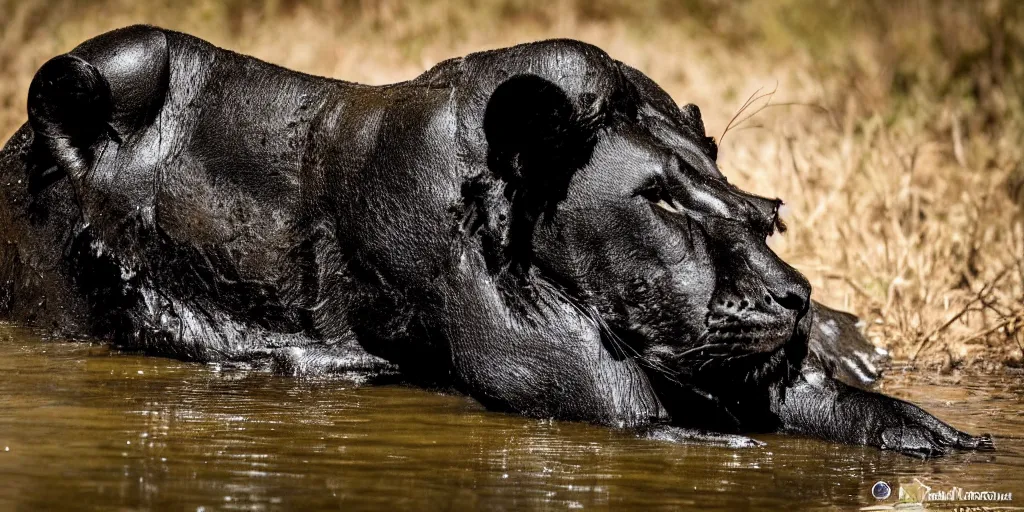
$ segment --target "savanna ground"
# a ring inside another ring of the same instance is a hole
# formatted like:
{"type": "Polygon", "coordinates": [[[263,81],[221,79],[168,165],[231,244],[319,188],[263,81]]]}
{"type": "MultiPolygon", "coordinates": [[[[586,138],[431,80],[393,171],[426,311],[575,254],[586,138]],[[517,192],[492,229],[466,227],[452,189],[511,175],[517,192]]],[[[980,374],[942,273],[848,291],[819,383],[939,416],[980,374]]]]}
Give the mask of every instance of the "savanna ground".
{"type": "Polygon", "coordinates": [[[107,30],[141,21],[188,32],[224,47],[304,72],[374,84],[406,80],[448,57],[544,38],[571,37],[593,43],[648,74],[679,102],[700,105],[709,133],[720,140],[720,165],[729,179],[743,188],[787,201],[789,232],[774,242],[777,250],[811,279],[818,300],[860,314],[873,343],[889,349],[898,363],[948,372],[959,368],[986,369],[1024,365],[1024,148],[1024,1],[996,1],[676,0],[508,0],[486,1],[310,0],[56,1],[0,0],[0,132],[5,140],[25,120],[26,89],[35,70],[49,58],[107,30]]]}

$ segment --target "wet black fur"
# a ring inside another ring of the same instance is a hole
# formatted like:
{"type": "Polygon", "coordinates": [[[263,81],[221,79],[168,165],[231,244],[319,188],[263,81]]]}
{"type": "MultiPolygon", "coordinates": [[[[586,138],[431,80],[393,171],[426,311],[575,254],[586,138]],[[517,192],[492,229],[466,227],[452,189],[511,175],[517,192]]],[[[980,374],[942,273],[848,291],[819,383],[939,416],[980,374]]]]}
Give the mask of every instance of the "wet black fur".
{"type": "Polygon", "coordinates": [[[570,40],[544,41],[447,60],[411,81],[374,88],[297,73],[218,48],[185,34],[138,25],[99,36],[43,65],[30,85],[28,122],[9,140],[0,157],[0,316],[61,334],[102,337],[123,348],[191,360],[266,364],[291,373],[355,372],[366,376],[397,372],[414,382],[457,387],[494,410],[644,429],[673,426],[737,433],[782,431],[936,456],[951,447],[988,447],[992,442],[956,431],[910,404],[842,384],[833,375],[866,384],[876,377],[876,355],[844,315],[810,301],[807,280],[768,249],[764,238],[779,228],[778,201],[747,194],[729,184],[716,167],[717,147],[705,131],[696,106],[679,107],[648,77],[590,45],[570,40]]]}

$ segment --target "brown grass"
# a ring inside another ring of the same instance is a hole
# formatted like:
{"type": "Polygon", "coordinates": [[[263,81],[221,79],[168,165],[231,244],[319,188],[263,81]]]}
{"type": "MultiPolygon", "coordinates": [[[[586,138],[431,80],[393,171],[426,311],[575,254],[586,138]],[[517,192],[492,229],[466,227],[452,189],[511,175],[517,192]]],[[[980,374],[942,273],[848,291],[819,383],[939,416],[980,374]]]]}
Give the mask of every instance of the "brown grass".
{"type": "Polygon", "coordinates": [[[864,316],[872,342],[890,348],[898,359],[947,370],[959,366],[1021,365],[1024,336],[1024,171],[1021,143],[1024,129],[1024,2],[1006,1],[839,2],[820,0],[675,1],[577,0],[420,1],[310,0],[139,2],[126,0],[41,2],[0,0],[0,134],[10,134],[25,118],[25,91],[33,73],[45,60],[102,31],[141,21],[190,32],[222,46],[302,71],[377,84],[410,78],[442,59],[478,50],[549,37],[573,37],[597,44],[617,58],[644,70],[681,103],[698,103],[711,134],[721,136],[730,120],[736,118],[721,144],[721,166],[730,179],[742,187],[787,200],[789,232],[775,248],[811,278],[818,299],[864,316]],[[773,91],[736,116],[740,105],[759,93],[773,91]]]}

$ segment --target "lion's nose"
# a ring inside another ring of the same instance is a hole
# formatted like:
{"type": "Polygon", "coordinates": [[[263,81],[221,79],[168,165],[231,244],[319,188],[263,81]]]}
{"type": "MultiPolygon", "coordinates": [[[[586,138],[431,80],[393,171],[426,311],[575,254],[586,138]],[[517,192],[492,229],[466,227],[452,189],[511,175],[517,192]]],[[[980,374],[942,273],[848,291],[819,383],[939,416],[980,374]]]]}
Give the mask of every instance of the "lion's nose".
{"type": "Polygon", "coordinates": [[[738,315],[743,313],[754,306],[754,301],[749,300],[746,295],[730,292],[724,293],[717,293],[710,305],[710,311],[709,320],[720,319],[730,319],[738,315]]]}
{"type": "Polygon", "coordinates": [[[767,294],[765,298],[766,302],[773,301],[786,309],[799,312],[805,311],[809,305],[811,287],[807,279],[794,269],[785,265],[789,268],[780,269],[779,275],[766,280],[767,294]]]}
{"type": "Polygon", "coordinates": [[[772,294],[771,297],[776,303],[789,310],[799,311],[803,311],[806,307],[808,301],[808,297],[798,292],[788,291],[782,296],[772,294]]]}

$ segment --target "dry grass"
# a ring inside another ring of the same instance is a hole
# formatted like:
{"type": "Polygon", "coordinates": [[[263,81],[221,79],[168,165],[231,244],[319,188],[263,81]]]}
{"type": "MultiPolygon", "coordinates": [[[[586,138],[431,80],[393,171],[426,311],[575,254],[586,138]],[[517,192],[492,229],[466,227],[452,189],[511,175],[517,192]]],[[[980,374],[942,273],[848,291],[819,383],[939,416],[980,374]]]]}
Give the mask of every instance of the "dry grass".
{"type": "Polygon", "coordinates": [[[98,2],[0,0],[0,134],[9,134],[24,120],[26,88],[33,73],[45,60],[100,32],[141,21],[189,32],[223,46],[302,71],[376,84],[408,79],[442,59],[478,50],[549,37],[574,37],[593,43],[649,74],[679,101],[700,104],[710,133],[719,136],[749,96],[770,91],[739,116],[722,141],[721,164],[729,178],[744,188],[787,200],[789,233],[776,248],[812,279],[817,298],[865,317],[871,339],[903,360],[934,367],[1021,365],[1024,322],[1024,167],[1021,144],[1024,131],[1024,61],[1024,3],[1012,1],[843,2],[820,0],[677,1],[579,0],[421,1],[321,0],[140,2],[125,0],[98,2]]]}

